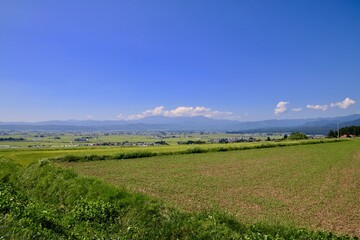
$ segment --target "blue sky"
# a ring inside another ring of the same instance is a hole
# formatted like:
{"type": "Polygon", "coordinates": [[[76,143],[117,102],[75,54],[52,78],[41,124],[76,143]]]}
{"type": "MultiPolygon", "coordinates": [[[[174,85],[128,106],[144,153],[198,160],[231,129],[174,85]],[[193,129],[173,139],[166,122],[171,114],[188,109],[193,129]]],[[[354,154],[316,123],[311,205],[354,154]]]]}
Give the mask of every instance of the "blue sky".
{"type": "Polygon", "coordinates": [[[82,1],[0,0],[0,121],[29,121],[77,119],[136,119],[147,116],[160,115],[172,117],[202,115],[215,118],[238,119],[242,121],[272,119],[328,117],[360,113],[360,1],[355,0],[297,1],[145,1],[82,1]]]}

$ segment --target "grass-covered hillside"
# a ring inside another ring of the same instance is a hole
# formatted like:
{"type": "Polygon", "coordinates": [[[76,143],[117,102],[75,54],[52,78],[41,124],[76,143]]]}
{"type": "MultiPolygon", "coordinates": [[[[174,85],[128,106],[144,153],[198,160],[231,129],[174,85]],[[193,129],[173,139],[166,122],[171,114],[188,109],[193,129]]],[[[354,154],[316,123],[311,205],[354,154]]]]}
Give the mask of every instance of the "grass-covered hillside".
{"type": "Polygon", "coordinates": [[[269,226],[260,224],[250,225],[243,225],[233,218],[225,214],[213,212],[187,213],[167,206],[163,203],[138,194],[134,194],[108,185],[99,181],[79,176],[71,170],[59,168],[45,160],[36,162],[27,167],[22,167],[11,161],[0,159],[0,239],[352,239],[346,236],[338,237],[330,233],[312,231],[289,227],[269,226]]]}
{"type": "Polygon", "coordinates": [[[246,150],[175,155],[136,159],[61,163],[62,166],[71,167],[77,172],[83,175],[96,177],[116,186],[124,187],[133,192],[139,192],[162,199],[171,204],[188,211],[201,211],[215,208],[228,211],[242,222],[251,224],[261,222],[268,224],[276,224],[306,227],[316,230],[325,230],[343,234],[360,235],[360,142],[354,139],[349,141],[335,142],[321,144],[297,145],[282,147],[256,148],[246,150]]]}

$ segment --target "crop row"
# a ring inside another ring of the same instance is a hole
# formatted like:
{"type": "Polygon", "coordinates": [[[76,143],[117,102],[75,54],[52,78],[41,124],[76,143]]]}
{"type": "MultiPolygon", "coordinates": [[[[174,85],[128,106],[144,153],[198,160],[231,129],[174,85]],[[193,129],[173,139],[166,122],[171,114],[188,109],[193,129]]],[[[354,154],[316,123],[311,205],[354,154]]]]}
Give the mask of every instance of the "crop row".
{"type": "Polygon", "coordinates": [[[111,155],[98,154],[76,155],[67,155],[56,157],[50,159],[56,162],[85,162],[90,161],[113,160],[130,159],[151,157],[158,156],[189,154],[216,152],[235,151],[242,150],[257,149],[278,147],[282,147],[300,145],[316,144],[327,143],[332,143],[342,141],[347,141],[344,139],[320,139],[318,140],[309,140],[291,141],[271,142],[267,142],[253,145],[233,146],[202,147],[191,147],[187,149],[183,150],[175,151],[169,151],[155,152],[144,150],[138,150],[127,152],[122,152],[111,155]]]}

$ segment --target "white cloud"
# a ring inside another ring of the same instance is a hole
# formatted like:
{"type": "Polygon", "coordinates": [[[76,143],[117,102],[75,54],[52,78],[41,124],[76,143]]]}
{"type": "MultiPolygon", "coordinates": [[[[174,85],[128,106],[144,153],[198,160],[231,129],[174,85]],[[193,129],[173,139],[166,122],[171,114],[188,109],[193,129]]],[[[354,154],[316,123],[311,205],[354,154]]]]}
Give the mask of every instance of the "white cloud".
{"type": "Polygon", "coordinates": [[[209,108],[197,106],[198,107],[191,107],[181,106],[174,109],[169,110],[165,110],[165,106],[158,106],[156,108],[144,111],[143,113],[131,115],[127,115],[119,114],[116,118],[123,120],[136,120],[151,116],[155,116],[176,117],[189,117],[202,116],[210,118],[223,119],[234,119],[237,117],[231,112],[224,112],[213,110],[209,108]]]}
{"type": "Polygon", "coordinates": [[[356,103],[355,100],[351,99],[347,97],[348,98],[346,98],[341,102],[331,103],[330,106],[333,107],[338,107],[342,109],[346,109],[351,105],[356,103]]]}
{"type": "Polygon", "coordinates": [[[328,110],[329,106],[330,105],[320,105],[316,104],[318,105],[307,105],[306,108],[307,108],[315,110],[319,110],[324,111],[328,110]]]}
{"type": "Polygon", "coordinates": [[[333,107],[338,107],[342,109],[346,109],[351,105],[355,104],[356,103],[355,100],[351,99],[347,97],[343,101],[329,104],[323,105],[318,105],[320,104],[314,105],[307,105],[306,107],[310,109],[317,110],[326,111],[330,108],[329,107],[335,108],[333,107]]]}
{"type": "Polygon", "coordinates": [[[91,115],[89,114],[84,117],[88,120],[93,120],[95,118],[91,115]]]}
{"type": "Polygon", "coordinates": [[[299,112],[303,109],[300,107],[298,108],[294,108],[291,110],[295,112],[299,112]]]}
{"type": "Polygon", "coordinates": [[[155,108],[150,110],[146,110],[142,115],[146,116],[144,117],[149,116],[154,116],[161,115],[164,111],[164,106],[157,106],[159,107],[155,107],[155,108]]]}
{"type": "Polygon", "coordinates": [[[287,106],[285,105],[289,104],[289,102],[281,101],[276,105],[276,108],[274,110],[274,114],[277,115],[281,115],[279,114],[286,112],[287,110],[287,106]]]}
{"type": "Polygon", "coordinates": [[[196,116],[201,115],[212,114],[212,112],[209,108],[201,107],[177,107],[176,109],[170,110],[165,112],[164,115],[167,116],[171,117],[188,116],[196,116]]]}
{"type": "Polygon", "coordinates": [[[163,112],[164,117],[165,116],[172,117],[177,117],[186,116],[190,117],[199,116],[203,116],[211,118],[224,118],[233,116],[233,112],[224,112],[211,110],[210,108],[202,107],[178,107],[175,109],[163,112]]]}

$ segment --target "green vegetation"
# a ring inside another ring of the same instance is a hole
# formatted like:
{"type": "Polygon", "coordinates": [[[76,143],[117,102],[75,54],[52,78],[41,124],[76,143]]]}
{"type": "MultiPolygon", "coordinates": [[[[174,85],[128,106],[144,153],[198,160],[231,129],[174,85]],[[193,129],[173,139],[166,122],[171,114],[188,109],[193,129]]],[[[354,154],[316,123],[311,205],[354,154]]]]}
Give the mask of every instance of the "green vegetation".
{"type": "Polygon", "coordinates": [[[89,156],[98,155],[90,158],[96,158],[101,154],[100,158],[110,159],[119,154],[138,152],[150,152],[159,155],[186,154],[198,149],[199,148],[203,151],[219,151],[242,150],[267,147],[278,146],[280,147],[295,144],[303,144],[326,143],[334,141],[338,141],[341,139],[321,139],[319,140],[293,141],[272,142],[274,141],[259,142],[231,143],[225,144],[205,144],[197,145],[196,147],[187,145],[166,145],[142,147],[112,147],[108,146],[78,147],[56,148],[12,148],[0,149],[0,156],[14,161],[24,165],[28,165],[39,159],[46,158],[61,158],[68,155],[79,156],[78,161],[82,161],[83,156],[89,156]]]}
{"type": "Polygon", "coordinates": [[[7,138],[0,138],[0,142],[4,142],[7,141],[11,142],[18,141],[25,141],[25,139],[23,138],[17,138],[9,137],[7,138]]]}
{"type": "Polygon", "coordinates": [[[225,210],[244,223],[251,224],[262,222],[268,225],[278,224],[288,226],[299,226],[314,229],[324,229],[330,231],[360,236],[359,222],[360,216],[360,209],[359,205],[360,193],[359,183],[360,175],[360,155],[359,140],[351,140],[312,145],[297,145],[291,146],[254,149],[243,151],[210,152],[194,154],[163,156],[124,161],[110,160],[104,161],[61,163],[62,166],[71,167],[77,172],[83,175],[96,177],[116,186],[125,187],[132,192],[139,192],[160,198],[173,205],[188,211],[201,211],[208,210],[213,207],[225,210]]]}
{"type": "MultiPolygon", "coordinates": [[[[348,137],[360,136],[360,126],[350,126],[348,127],[344,127],[340,129],[339,128],[340,136],[344,136],[344,135],[348,137]]],[[[334,138],[338,137],[338,131],[336,131],[330,130],[328,134],[328,138],[334,138]]]]}
{"type": "Polygon", "coordinates": [[[11,161],[0,160],[0,239],[36,238],[41,239],[79,239],[100,238],[141,239],[145,238],[176,239],[232,239],[310,239],[337,238],[323,230],[360,237],[359,227],[360,209],[357,202],[360,197],[359,181],[360,177],[359,140],[353,139],[289,140],[290,140],[223,144],[169,145],[142,147],[84,147],[41,149],[22,148],[0,149],[0,157],[11,161]],[[116,186],[115,188],[102,182],[78,176],[75,172],[88,176],[92,176],[116,186]],[[58,165],[74,168],[72,170],[60,169],[48,160],[37,161],[43,158],[54,159],[58,165]],[[164,200],[166,204],[140,194],[140,193],[164,200]],[[126,161],[120,159],[135,159],[126,161]]]}
{"type": "Polygon", "coordinates": [[[308,139],[307,135],[303,133],[299,132],[295,132],[291,134],[288,138],[290,140],[301,140],[308,139]]]}
{"type": "Polygon", "coordinates": [[[226,214],[216,212],[186,213],[167,206],[162,203],[139,194],[133,194],[121,189],[112,187],[99,181],[82,177],[69,170],[56,167],[46,160],[36,162],[27,167],[21,167],[12,161],[0,160],[0,239],[7,239],[353,239],[348,236],[339,237],[327,232],[317,232],[289,227],[270,226],[262,224],[245,225],[226,214]]]}
{"type": "Polygon", "coordinates": [[[360,136],[360,126],[351,126],[349,127],[345,127],[340,129],[339,132],[340,130],[340,135],[347,135],[360,136]]]}
{"type": "Polygon", "coordinates": [[[256,149],[277,147],[281,147],[297,145],[302,145],[315,144],[336,142],[340,140],[312,140],[308,141],[298,141],[278,142],[268,143],[270,142],[262,143],[245,144],[237,145],[218,146],[214,147],[213,145],[204,145],[207,147],[201,147],[181,148],[177,148],[185,150],[169,151],[164,151],[154,152],[143,150],[135,150],[127,152],[123,152],[112,155],[98,155],[94,154],[88,155],[67,155],[59,157],[53,158],[56,162],[78,162],[93,161],[118,159],[129,159],[150,157],[157,156],[163,156],[189,154],[197,153],[218,152],[230,151],[243,150],[256,149]]]}
{"type": "Polygon", "coordinates": [[[338,137],[337,131],[335,132],[332,130],[330,130],[327,136],[329,138],[334,138],[338,137]]]}
{"type": "MultiPolygon", "coordinates": [[[[173,133],[169,132],[130,133],[82,133],[84,134],[76,133],[42,133],[20,132],[18,133],[3,133],[0,136],[5,139],[0,142],[0,148],[10,147],[33,148],[62,148],[86,146],[111,146],[115,144],[119,146],[124,145],[148,144],[177,146],[179,142],[195,141],[194,142],[200,141],[207,142],[207,143],[217,141],[215,140],[225,138],[247,139],[254,135],[242,134],[210,133],[187,133],[177,132],[173,133]],[[20,141],[10,141],[10,138],[24,139],[20,141]]],[[[257,135],[256,139],[261,140],[265,140],[267,136],[257,135]]],[[[272,135],[272,139],[279,139],[283,136],[277,135],[272,135]]]]}
{"type": "Polygon", "coordinates": [[[184,145],[188,144],[186,145],[199,144],[206,144],[206,142],[201,140],[190,140],[186,141],[182,141],[176,142],[181,145],[186,144],[184,145]]]}
{"type": "MultiPolygon", "coordinates": [[[[275,143],[260,143],[249,145],[228,146],[214,147],[209,146],[201,148],[202,147],[193,147],[178,151],[168,151],[154,152],[139,150],[126,153],[120,153],[113,155],[86,155],[82,156],[68,155],[52,159],[58,162],[74,162],[97,161],[101,160],[124,159],[128,159],[150,157],[157,156],[189,154],[197,153],[218,152],[230,151],[243,150],[256,149],[277,147],[281,147],[297,145],[317,144],[322,143],[328,143],[337,141],[339,140],[312,140],[310,141],[281,142],[275,143]]],[[[293,138],[297,139],[296,137],[293,138]]]]}

